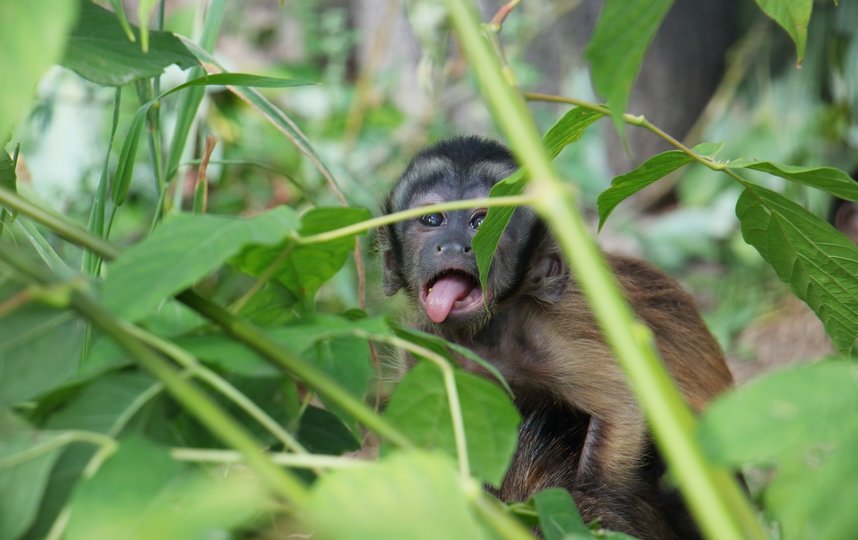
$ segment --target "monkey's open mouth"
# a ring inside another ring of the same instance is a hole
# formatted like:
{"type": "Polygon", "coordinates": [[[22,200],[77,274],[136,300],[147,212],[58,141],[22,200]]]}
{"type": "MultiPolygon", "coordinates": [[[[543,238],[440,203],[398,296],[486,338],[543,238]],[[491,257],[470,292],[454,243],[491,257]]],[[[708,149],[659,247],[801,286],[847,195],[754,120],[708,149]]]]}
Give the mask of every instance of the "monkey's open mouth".
{"type": "Polygon", "coordinates": [[[442,323],[450,317],[465,314],[481,308],[482,300],[482,290],[476,277],[465,271],[455,269],[451,269],[440,273],[428,281],[421,290],[420,301],[430,319],[436,323],[442,323]]]}

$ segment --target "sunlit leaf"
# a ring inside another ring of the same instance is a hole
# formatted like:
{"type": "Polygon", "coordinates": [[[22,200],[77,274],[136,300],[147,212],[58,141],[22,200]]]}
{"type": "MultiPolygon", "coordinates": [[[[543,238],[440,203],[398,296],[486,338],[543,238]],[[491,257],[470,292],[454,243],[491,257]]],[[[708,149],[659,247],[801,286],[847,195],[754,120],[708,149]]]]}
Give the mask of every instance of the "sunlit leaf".
{"type": "Polygon", "coordinates": [[[606,0],[585,52],[586,58],[590,61],[593,84],[598,94],[604,97],[611,111],[612,120],[621,138],[625,141],[625,125],[622,116],[625,112],[634,81],[640,69],[644,55],[657,30],[672,4],[672,0],[606,0]]]}
{"type": "Polygon", "coordinates": [[[689,163],[693,160],[687,153],[677,150],[662,153],[654,156],[632,171],[614,178],[609,188],[599,195],[597,202],[600,220],[599,227],[601,229],[608,217],[617,205],[627,198],[681,167],[689,163]]]}
{"type": "Polygon", "coordinates": [[[61,63],[86,78],[99,84],[111,86],[123,86],[137,79],[158,76],[168,66],[175,64],[184,69],[198,64],[196,57],[172,33],[155,31],[149,33],[149,52],[142,51],[140,44],[129,41],[120,21],[115,14],[89,1],[82,1],[80,16],[77,24],[71,33],[65,55],[61,63]]]}
{"type": "Polygon", "coordinates": [[[813,0],[755,0],[758,5],[766,14],[780,25],[788,34],[795,44],[797,59],[799,63],[803,60],[806,45],[807,29],[812,12],[813,0]]]}
{"type": "Polygon", "coordinates": [[[465,539],[479,539],[484,537],[469,509],[468,499],[449,459],[439,454],[411,452],[407,453],[394,453],[379,462],[331,472],[322,478],[314,485],[309,509],[303,515],[312,529],[314,538],[329,540],[345,538],[360,540],[406,538],[410,540],[465,539]]]}
{"type": "Polygon", "coordinates": [[[102,287],[101,296],[106,306],[125,319],[136,320],[154,311],[166,298],[186,288],[216,269],[246,246],[252,244],[275,244],[295,230],[299,222],[293,210],[282,205],[270,211],[252,218],[238,218],[223,216],[181,213],[171,216],[146,240],[128,249],[110,265],[108,276],[102,287]]]}
{"type": "Polygon", "coordinates": [[[801,167],[782,164],[766,161],[754,161],[736,160],[727,164],[731,168],[745,168],[765,172],[795,182],[822,190],[840,198],[858,202],[858,182],[843,171],[832,167],[801,167]]]}
{"type": "Polygon", "coordinates": [[[226,479],[216,475],[203,475],[187,469],[171,459],[166,451],[143,439],[130,438],[123,441],[119,451],[106,462],[91,479],[85,481],[75,490],[71,506],[71,515],[65,537],[69,539],[117,538],[146,540],[156,538],[163,540],[197,538],[228,537],[229,530],[252,518],[258,511],[264,500],[261,487],[257,479],[232,472],[226,479]]]}
{"type": "Polygon", "coordinates": [[[737,203],[736,211],[744,239],[757,249],[784,282],[788,283],[795,294],[809,305],[821,320],[838,349],[844,352],[852,350],[858,334],[858,247],[826,222],[780,195],[758,186],[747,185],[737,203]]]}
{"type": "Polygon", "coordinates": [[[784,371],[767,375],[718,399],[708,410],[700,426],[703,445],[709,455],[722,462],[736,465],[750,462],[771,463],[776,459],[837,442],[845,430],[858,428],[854,413],[858,408],[858,364],[842,361],[826,361],[817,364],[796,366],[784,371]]]}
{"type": "MultiPolygon", "coordinates": [[[[475,476],[495,486],[499,486],[515,449],[520,418],[510,399],[499,387],[484,379],[463,371],[455,371],[456,383],[462,411],[470,466],[475,476]]],[[[385,412],[385,417],[423,448],[438,448],[455,457],[456,449],[449,404],[440,369],[427,363],[421,363],[414,367],[396,387],[385,412]]]]}
{"type": "MultiPolygon", "coordinates": [[[[270,247],[255,246],[244,251],[232,261],[242,271],[257,276],[269,273],[299,297],[312,299],[319,287],[336,274],[346,261],[348,256],[354,250],[354,235],[327,242],[309,245],[292,246],[288,243],[270,247]]],[[[367,219],[371,216],[367,210],[358,208],[315,208],[302,216],[299,233],[303,236],[324,232],[356,223],[367,219]]]]}
{"type": "Polygon", "coordinates": [[[47,0],[36,2],[21,0],[9,0],[0,3],[0,19],[3,23],[3,30],[0,34],[0,71],[3,75],[3,82],[0,86],[0,146],[5,146],[12,130],[31,108],[37,82],[47,69],[61,58],[67,39],[78,10],[78,2],[67,0],[47,0]]]}

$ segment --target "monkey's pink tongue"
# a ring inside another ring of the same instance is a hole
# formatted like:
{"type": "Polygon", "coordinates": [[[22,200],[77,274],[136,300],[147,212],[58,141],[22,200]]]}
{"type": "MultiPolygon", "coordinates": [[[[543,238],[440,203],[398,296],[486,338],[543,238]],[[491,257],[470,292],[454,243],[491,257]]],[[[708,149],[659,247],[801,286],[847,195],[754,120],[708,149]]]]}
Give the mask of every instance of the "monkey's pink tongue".
{"type": "Polygon", "coordinates": [[[474,283],[464,275],[452,274],[440,278],[431,288],[428,292],[425,303],[425,308],[428,315],[433,322],[440,323],[446,319],[456,302],[465,298],[474,290],[474,283]]]}

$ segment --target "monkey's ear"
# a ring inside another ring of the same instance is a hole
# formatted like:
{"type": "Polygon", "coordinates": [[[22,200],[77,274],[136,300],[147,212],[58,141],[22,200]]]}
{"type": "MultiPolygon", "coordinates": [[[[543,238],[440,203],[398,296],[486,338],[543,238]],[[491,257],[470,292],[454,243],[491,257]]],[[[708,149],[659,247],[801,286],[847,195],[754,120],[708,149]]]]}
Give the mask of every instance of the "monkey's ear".
{"type": "Polygon", "coordinates": [[[383,285],[384,291],[387,296],[393,296],[398,290],[404,286],[398,267],[395,254],[392,248],[388,248],[383,250],[383,285]]]}
{"type": "Polygon", "coordinates": [[[539,300],[548,303],[556,303],[562,298],[569,280],[569,270],[560,254],[552,250],[539,256],[532,265],[527,275],[527,282],[530,294],[539,300]]]}

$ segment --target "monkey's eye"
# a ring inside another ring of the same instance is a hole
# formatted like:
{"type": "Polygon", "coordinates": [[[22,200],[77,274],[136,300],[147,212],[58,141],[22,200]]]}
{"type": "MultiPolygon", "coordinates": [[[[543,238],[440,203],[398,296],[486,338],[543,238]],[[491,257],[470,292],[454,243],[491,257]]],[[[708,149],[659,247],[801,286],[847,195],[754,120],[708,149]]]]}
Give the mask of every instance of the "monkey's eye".
{"type": "Polygon", "coordinates": [[[443,224],[444,220],[443,214],[439,213],[432,213],[420,217],[419,220],[420,223],[428,227],[437,227],[443,224]]]}
{"type": "Polygon", "coordinates": [[[482,224],[486,216],[486,211],[478,211],[471,217],[470,225],[474,230],[478,230],[482,224]]]}

